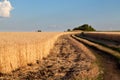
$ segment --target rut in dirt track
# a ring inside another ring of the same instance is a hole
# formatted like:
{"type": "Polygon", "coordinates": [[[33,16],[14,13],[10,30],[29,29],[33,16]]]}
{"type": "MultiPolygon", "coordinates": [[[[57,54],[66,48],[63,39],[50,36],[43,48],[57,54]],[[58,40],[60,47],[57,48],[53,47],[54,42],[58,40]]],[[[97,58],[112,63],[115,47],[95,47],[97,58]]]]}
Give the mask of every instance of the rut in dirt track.
{"type": "Polygon", "coordinates": [[[120,64],[118,60],[119,59],[117,59],[113,56],[108,53],[105,52],[100,50],[99,49],[89,45],[85,43],[84,43],[92,52],[92,54],[93,52],[97,59],[97,62],[103,70],[104,72],[104,74],[100,77],[104,77],[103,78],[102,80],[120,80],[120,64]]]}
{"type": "Polygon", "coordinates": [[[120,65],[118,63],[117,59],[116,59],[112,56],[107,53],[100,51],[94,48],[89,47],[90,50],[95,54],[97,58],[101,68],[102,68],[104,72],[103,76],[103,80],[120,80],[120,65]]]}

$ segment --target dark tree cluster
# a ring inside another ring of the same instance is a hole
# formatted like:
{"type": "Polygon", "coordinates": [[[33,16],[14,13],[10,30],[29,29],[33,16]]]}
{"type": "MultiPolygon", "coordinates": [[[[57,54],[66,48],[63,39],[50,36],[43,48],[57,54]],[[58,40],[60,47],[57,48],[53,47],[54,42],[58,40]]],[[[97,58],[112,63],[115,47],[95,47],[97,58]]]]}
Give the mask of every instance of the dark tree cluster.
{"type": "Polygon", "coordinates": [[[84,24],[80,26],[74,28],[73,31],[76,30],[89,31],[96,31],[92,26],[87,24],[84,24]]]}
{"type": "Polygon", "coordinates": [[[37,32],[43,32],[41,30],[37,30],[37,32]]]}

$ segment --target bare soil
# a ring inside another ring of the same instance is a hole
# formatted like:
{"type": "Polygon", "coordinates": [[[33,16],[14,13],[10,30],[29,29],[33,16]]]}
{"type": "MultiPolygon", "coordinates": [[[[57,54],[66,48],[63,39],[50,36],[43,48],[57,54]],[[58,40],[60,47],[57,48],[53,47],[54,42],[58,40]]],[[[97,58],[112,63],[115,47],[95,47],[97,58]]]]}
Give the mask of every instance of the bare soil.
{"type": "Polygon", "coordinates": [[[76,46],[74,46],[71,40],[66,36],[62,36],[55,44],[55,46],[51,51],[50,56],[49,54],[47,58],[43,58],[43,60],[41,61],[36,61],[36,64],[28,64],[28,66],[26,67],[21,68],[17,69],[11,73],[9,74],[0,74],[0,80],[90,80],[94,79],[95,80],[98,75],[97,72],[96,67],[98,67],[94,65],[94,61],[85,54],[81,49],[76,46]]]}

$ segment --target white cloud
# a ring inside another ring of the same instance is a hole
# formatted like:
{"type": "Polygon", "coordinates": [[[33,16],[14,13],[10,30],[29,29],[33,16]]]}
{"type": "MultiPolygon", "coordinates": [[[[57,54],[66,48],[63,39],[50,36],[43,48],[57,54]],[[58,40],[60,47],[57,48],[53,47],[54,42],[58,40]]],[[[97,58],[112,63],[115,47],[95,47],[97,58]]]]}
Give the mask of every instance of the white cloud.
{"type": "Polygon", "coordinates": [[[13,8],[10,2],[11,1],[6,0],[2,0],[0,3],[0,17],[10,17],[10,13],[13,8]]]}

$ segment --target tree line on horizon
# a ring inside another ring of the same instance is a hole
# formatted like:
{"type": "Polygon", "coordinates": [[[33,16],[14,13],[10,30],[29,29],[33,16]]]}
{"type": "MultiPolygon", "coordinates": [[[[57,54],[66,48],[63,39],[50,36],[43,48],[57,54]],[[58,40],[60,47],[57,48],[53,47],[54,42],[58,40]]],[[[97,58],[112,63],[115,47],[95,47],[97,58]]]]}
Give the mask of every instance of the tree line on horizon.
{"type": "Polygon", "coordinates": [[[71,30],[72,29],[67,29],[67,31],[74,31],[78,30],[85,31],[96,31],[92,26],[87,24],[83,24],[83,25],[76,27],[71,30]]]}
{"type": "MultiPolygon", "coordinates": [[[[79,31],[77,30],[86,31],[96,31],[91,25],[87,24],[82,24],[84,25],[81,25],[72,29],[67,29],[68,33],[70,31],[79,31]]],[[[42,30],[38,29],[40,30],[35,31],[38,32],[42,32],[42,30]]]]}

